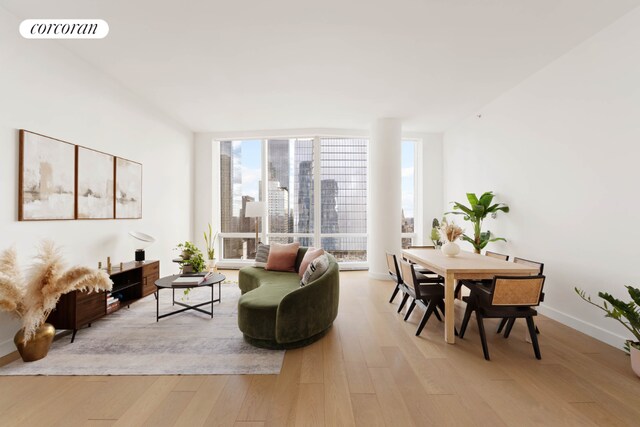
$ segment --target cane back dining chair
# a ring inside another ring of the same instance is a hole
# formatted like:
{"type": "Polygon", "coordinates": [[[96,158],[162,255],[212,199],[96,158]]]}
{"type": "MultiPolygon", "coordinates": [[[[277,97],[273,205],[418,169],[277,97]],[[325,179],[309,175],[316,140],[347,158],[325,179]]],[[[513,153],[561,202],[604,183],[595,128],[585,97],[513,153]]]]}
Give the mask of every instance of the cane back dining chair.
{"type": "Polygon", "coordinates": [[[407,287],[408,293],[414,298],[405,316],[405,321],[409,316],[416,305],[421,306],[425,311],[416,332],[416,336],[420,335],[431,315],[433,314],[441,321],[442,319],[438,313],[438,308],[444,314],[445,307],[444,304],[444,287],[441,282],[433,281],[431,279],[427,282],[420,279],[419,275],[415,270],[415,265],[401,260],[401,270],[403,275],[403,279],[407,287]]]}
{"type": "Polygon", "coordinates": [[[533,318],[538,313],[533,307],[538,306],[541,300],[545,278],[542,274],[534,276],[496,276],[493,280],[491,287],[487,289],[482,286],[472,287],[459,334],[460,338],[464,338],[472,312],[476,311],[476,317],[485,359],[490,360],[484,325],[484,318],[493,318],[510,319],[525,318],[527,323],[529,333],[536,358],[541,360],[541,355],[533,318]]]}

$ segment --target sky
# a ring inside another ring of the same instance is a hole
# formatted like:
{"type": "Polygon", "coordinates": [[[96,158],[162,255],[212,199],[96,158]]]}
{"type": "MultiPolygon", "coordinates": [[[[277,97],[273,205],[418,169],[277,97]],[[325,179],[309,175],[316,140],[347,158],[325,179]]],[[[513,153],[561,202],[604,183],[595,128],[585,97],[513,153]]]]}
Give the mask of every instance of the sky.
{"type": "MultiPolygon", "coordinates": [[[[262,153],[261,140],[243,140],[241,144],[242,186],[242,190],[241,194],[251,196],[258,200],[259,190],[259,183],[261,179],[261,159],[262,153]]],[[[415,142],[411,141],[403,141],[402,146],[401,158],[402,178],[402,207],[406,217],[413,217],[414,213],[414,158],[415,142]]]]}

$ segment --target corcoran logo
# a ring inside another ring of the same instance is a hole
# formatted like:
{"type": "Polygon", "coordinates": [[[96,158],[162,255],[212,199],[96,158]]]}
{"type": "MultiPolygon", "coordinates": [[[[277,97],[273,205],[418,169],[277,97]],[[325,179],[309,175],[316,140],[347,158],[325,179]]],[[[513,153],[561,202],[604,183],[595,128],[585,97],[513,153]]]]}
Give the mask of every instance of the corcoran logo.
{"type": "Polygon", "coordinates": [[[99,19],[28,19],[21,22],[19,29],[20,33],[24,38],[31,39],[100,39],[106,37],[109,32],[109,26],[106,21],[99,19]]]}

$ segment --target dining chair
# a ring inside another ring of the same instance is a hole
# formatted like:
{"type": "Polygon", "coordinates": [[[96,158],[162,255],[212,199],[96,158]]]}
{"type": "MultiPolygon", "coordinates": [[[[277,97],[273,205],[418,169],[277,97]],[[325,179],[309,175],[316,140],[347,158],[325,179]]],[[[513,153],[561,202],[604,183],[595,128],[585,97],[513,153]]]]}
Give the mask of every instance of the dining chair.
{"type": "MultiPolygon", "coordinates": [[[[544,264],[539,262],[526,259],[518,257],[514,257],[513,263],[516,263],[526,265],[531,267],[538,268],[538,275],[542,275],[544,271],[544,264]]],[[[505,336],[507,339],[515,323],[515,319],[502,319],[497,329],[496,333],[500,334],[506,325],[505,336]]],[[[545,296],[544,291],[541,295],[540,302],[544,301],[545,296]]],[[[540,332],[536,325],[536,333],[539,334],[540,332]]]]}
{"type": "MultiPolygon", "coordinates": [[[[461,289],[463,285],[468,288],[475,286],[481,285],[486,286],[490,286],[492,282],[492,279],[487,279],[483,280],[460,280],[457,285],[455,289],[454,294],[457,299],[461,299],[461,289]]],[[[495,252],[489,251],[485,251],[485,256],[491,257],[505,261],[509,261],[509,255],[502,254],[495,252]]]]}
{"type": "Polygon", "coordinates": [[[491,287],[487,289],[482,286],[471,287],[471,292],[461,327],[459,337],[464,338],[472,312],[475,311],[479,331],[485,359],[490,360],[484,325],[484,318],[493,318],[510,319],[525,318],[527,323],[529,333],[536,358],[541,360],[541,355],[533,318],[538,313],[533,307],[538,306],[541,300],[545,278],[544,274],[534,276],[497,276],[493,279],[491,287]]]}
{"type": "MultiPolygon", "coordinates": [[[[395,254],[387,252],[385,252],[389,275],[391,276],[396,283],[396,285],[389,301],[389,303],[392,303],[399,291],[402,291],[404,297],[401,306],[403,306],[407,299],[406,292],[406,285],[404,285],[398,264],[397,259],[395,254]]],[[[397,311],[400,312],[401,308],[397,311]]]]}
{"type": "Polygon", "coordinates": [[[421,280],[419,275],[416,271],[414,265],[405,261],[401,261],[401,268],[404,282],[407,286],[408,291],[414,299],[405,316],[406,321],[416,305],[420,305],[425,311],[415,335],[419,336],[433,313],[441,322],[443,320],[438,313],[439,308],[443,315],[445,308],[444,301],[444,286],[439,282],[432,282],[434,281],[425,282],[421,280]]]}

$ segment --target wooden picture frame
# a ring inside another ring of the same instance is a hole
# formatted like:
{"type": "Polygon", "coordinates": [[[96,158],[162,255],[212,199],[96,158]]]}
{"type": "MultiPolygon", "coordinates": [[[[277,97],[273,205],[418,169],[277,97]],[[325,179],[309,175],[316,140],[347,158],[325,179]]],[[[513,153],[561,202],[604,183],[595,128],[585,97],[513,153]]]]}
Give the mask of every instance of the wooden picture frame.
{"type": "Polygon", "coordinates": [[[76,219],[82,220],[93,219],[115,219],[115,156],[82,146],[76,146],[76,219]]]}
{"type": "Polygon", "coordinates": [[[73,220],[76,215],[76,187],[75,183],[76,165],[76,152],[75,145],[61,140],[21,129],[19,133],[19,166],[18,221],[73,220]]]}
{"type": "Polygon", "coordinates": [[[115,157],[115,200],[114,215],[115,219],[142,219],[142,164],[137,162],[118,157],[115,157]]]}

